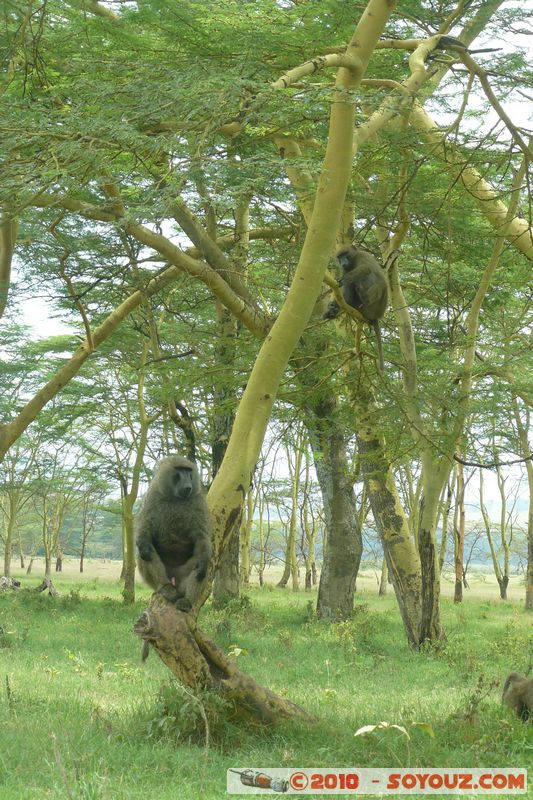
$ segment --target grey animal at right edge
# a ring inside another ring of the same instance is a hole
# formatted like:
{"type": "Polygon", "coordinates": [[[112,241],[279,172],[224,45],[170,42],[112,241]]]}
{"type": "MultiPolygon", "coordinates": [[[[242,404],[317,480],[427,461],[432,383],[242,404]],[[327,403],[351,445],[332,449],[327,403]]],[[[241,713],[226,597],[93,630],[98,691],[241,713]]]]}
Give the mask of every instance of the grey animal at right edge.
{"type": "MultiPolygon", "coordinates": [[[[376,259],[370,252],[355,246],[345,246],[340,248],[336,255],[336,259],[342,271],[342,276],[339,282],[341,287],[344,299],[347,304],[359,311],[364,318],[372,327],[375,333],[378,351],[380,370],[384,371],[384,364],[381,335],[379,321],[384,315],[388,305],[388,285],[386,275],[376,259]]],[[[339,309],[337,303],[332,303],[325,314],[325,319],[331,319],[337,316],[339,309]]]]}
{"type": "Polygon", "coordinates": [[[529,721],[533,723],[533,679],[525,677],[512,671],[507,678],[504,685],[502,695],[502,702],[514,710],[519,719],[525,722],[529,721]]]}

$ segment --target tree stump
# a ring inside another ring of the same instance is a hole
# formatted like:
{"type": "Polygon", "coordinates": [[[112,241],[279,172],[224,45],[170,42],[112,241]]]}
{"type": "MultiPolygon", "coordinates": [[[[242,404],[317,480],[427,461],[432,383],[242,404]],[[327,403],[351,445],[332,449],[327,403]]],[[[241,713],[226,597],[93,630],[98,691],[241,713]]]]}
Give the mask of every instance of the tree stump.
{"type": "Polygon", "coordinates": [[[158,594],[153,594],[149,607],[136,622],[133,630],[139,637],[148,642],[165,664],[182,683],[194,691],[203,688],[211,689],[233,703],[237,713],[273,724],[281,719],[296,719],[302,722],[310,723],[314,721],[312,716],[299,706],[271,691],[240,671],[218,646],[204,635],[191,615],[178,610],[173,605],[158,594]]]}
{"type": "Polygon", "coordinates": [[[38,587],[33,588],[35,589],[28,590],[39,593],[48,590],[49,596],[54,597],[58,597],[59,595],[58,591],[54,586],[51,579],[46,576],[38,587]]]}

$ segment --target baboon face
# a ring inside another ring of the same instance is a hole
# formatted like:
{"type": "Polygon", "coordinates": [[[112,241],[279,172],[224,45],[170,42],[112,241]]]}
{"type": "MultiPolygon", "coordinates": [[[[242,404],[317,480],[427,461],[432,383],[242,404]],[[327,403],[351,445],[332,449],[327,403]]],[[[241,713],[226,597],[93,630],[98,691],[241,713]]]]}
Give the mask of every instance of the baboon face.
{"type": "Polygon", "coordinates": [[[355,249],[353,248],[346,248],[339,251],[336,257],[339,264],[343,272],[349,271],[355,267],[355,262],[356,260],[350,251],[355,249]]]}
{"type": "Polygon", "coordinates": [[[169,494],[181,500],[187,499],[192,493],[193,486],[192,481],[192,471],[193,470],[181,467],[175,467],[169,477],[170,481],[169,494]]]}
{"type": "Polygon", "coordinates": [[[196,473],[194,465],[186,459],[181,457],[170,457],[164,459],[158,464],[156,474],[156,480],[161,493],[169,500],[173,499],[181,501],[186,500],[198,492],[198,487],[195,479],[196,473]]]}

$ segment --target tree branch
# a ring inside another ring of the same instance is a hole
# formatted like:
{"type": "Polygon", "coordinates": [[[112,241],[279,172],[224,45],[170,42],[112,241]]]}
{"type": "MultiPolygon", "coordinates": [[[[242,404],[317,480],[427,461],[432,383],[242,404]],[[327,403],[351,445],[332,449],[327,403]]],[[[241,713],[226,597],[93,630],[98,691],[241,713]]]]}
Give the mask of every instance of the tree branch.
{"type": "Polygon", "coordinates": [[[455,453],[453,457],[456,462],[466,466],[478,467],[484,469],[498,468],[504,466],[511,466],[519,463],[523,463],[528,461],[533,460],[533,454],[530,454],[526,457],[510,461],[504,462],[495,461],[490,463],[484,463],[468,461],[462,459],[455,453]]]}
{"type": "Polygon", "coordinates": [[[12,259],[14,251],[18,229],[18,223],[4,213],[0,215],[0,318],[3,316],[7,303],[10,285],[12,259]]]}

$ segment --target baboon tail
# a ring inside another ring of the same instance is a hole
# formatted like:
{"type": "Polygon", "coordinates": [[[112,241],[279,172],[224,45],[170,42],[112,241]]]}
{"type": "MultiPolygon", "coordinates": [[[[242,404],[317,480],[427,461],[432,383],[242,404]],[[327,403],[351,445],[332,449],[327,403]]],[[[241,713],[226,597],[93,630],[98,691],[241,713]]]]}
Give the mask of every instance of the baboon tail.
{"type": "Polygon", "coordinates": [[[378,320],[373,320],[371,323],[373,330],[374,330],[377,344],[379,363],[380,372],[384,373],[384,363],[383,354],[382,341],[379,322],[378,320]]]}
{"type": "Polygon", "coordinates": [[[143,639],[141,647],[141,662],[143,665],[148,657],[150,650],[150,645],[148,641],[143,639]]]}

